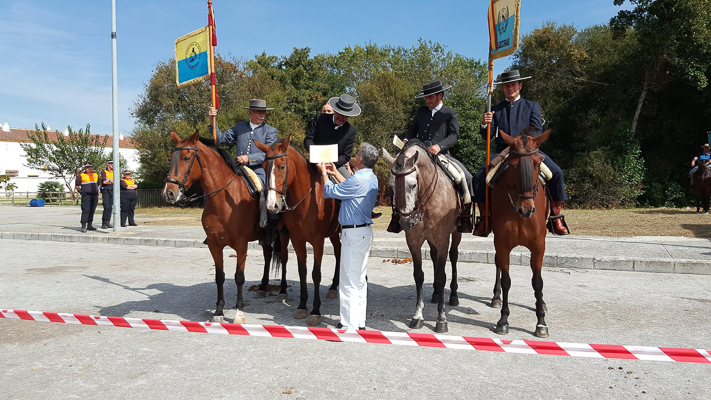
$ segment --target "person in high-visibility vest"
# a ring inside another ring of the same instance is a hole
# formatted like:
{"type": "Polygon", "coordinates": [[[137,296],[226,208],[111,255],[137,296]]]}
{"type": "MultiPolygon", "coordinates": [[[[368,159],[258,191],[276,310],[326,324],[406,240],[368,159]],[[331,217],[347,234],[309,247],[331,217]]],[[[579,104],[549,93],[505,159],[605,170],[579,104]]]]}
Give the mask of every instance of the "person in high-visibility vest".
{"type": "Polygon", "coordinates": [[[96,228],[92,225],[95,211],[97,207],[99,194],[98,178],[98,174],[94,173],[92,164],[87,162],[84,166],[84,171],[76,177],[75,185],[75,189],[81,193],[81,208],[82,212],[81,217],[81,232],[85,233],[88,230],[96,230],[96,228]]]}
{"type": "Polygon", "coordinates": [[[111,216],[113,205],[113,161],[108,161],[106,169],[103,170],[101,174],[101,181],[102,185],[101,188],[103,208],[102,221],[102,229],[114,228],[111,223],[111,216]]]}
{"type": "Polygon", "coordinates": [[[134,219],[135,209],[137,201],[137,185],[131,177],[131,171],[127,170],[124,173],[120,183],[121,195],[121,227],[126,227],[127,220],[129,226],[137,226],[134,219]]]}

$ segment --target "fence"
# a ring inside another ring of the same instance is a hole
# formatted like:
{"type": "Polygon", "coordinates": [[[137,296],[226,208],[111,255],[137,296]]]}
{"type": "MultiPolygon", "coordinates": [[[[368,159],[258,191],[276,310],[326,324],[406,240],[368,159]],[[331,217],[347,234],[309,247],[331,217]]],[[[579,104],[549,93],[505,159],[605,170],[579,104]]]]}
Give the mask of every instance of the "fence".
{"type": "MultiPolygon", "coordinates": [[[[0,204],[25,205],[29,204],[30,200],[40,198],[45,199],[45,204],[64,205],[79,205],[81,196],[77,193],[74,200],[69,192],[44,192],[40,194],[39,192],[7,192],[0,194],[0,204]]],[[[138,189],[137,192],[138,199],[136,207],[164,207],[168,205],[162,198],[161,189],[138,189]]]]}

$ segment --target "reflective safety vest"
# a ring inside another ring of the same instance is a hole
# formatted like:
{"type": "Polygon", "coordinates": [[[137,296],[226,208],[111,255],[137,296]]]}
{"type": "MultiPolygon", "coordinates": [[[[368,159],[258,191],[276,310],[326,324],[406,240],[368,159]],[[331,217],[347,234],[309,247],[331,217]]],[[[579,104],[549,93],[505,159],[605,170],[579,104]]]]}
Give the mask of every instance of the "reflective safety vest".
{"type": "Polygon", "coordinates": [[[92,184],[97,184],[98,180],[98,175],[97,173],[85,174],[87,173],[83,173],[79,176],[81,176],[81,186],[94,183],[92,184]]]}
{"type": "Polygon", "coordinates": [[[106,181],[107,180],[113,180],[113,171],[109,171],[108,169],[103,170],[106,181]]]}
{"type": "MultiPolygon", "coordinates": [[[[134,179],[122,179],[120,180],[126,183],[126,185],[135,185],[135,183],[134,179]]],[[[132,190],[136,190],[134,189],[129,189],[132,190]]]]}

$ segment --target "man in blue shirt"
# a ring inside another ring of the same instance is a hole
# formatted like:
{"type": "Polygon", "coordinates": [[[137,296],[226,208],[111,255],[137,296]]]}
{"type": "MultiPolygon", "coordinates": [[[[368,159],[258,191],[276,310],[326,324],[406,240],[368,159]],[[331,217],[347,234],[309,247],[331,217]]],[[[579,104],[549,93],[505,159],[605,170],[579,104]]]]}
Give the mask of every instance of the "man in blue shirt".
{"type": "Polygon", "coordinates": [[[339,329],[365,329],[367,294],[366,268],[369,254],[373,241],[373,235],[371,214],[375,206],[378,189],[378,181],[372,170],[379,157],[378,149],[365,141],[356,155],[356,172],[346,179],[332,163],[318,165],[322,175],[324,197],[342,200],[338,218],[342,229],[341,238],[341,266],[339,280],[340,318],[339,329]],[[340,183],[335,184],[329,179],[330,174],[340,183]]]}

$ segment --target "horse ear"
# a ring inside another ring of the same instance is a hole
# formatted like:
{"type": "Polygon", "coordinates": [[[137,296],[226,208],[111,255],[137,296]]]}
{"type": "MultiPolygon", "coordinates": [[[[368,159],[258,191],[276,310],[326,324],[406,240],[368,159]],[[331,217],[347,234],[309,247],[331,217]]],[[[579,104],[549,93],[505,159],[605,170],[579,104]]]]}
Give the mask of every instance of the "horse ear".
{"type": "Polygon", "coordinates": [[[389,153],[385,148],[382,148],[383,152],[383,158],[388,165],[392,168],[393,164],[395,160],[389,153]]]}
{"type": "Polygon", "coordinates": [[[499,129],[499,133],[504,140],[507,144],[508,146],[512,146],[514,142],[514,138],[513,138],[507,134],[503,131],[499,129]]]}
{"type": "Polygon", "coordinates": [[[200,131],[196,129],[195,133],[189,138],[191,141],[195,141],[195,142],[199,141],[200,136],[199,132],[200,131]]]}
{"type": "Polygon", "coordinates": [[[172,131],[171,130],[170,135],[173,141],[177,144],[179,144],[182,140],[178,135],[176,132],[172,131]]]}
{"type": "Polygon", "coordinates": [[[285,150],[284,151],[288,150],[290,143],[290,137],[292,136],[287,136],[287,137],[283,142],[283,146],[285,150]]]}
{"type": "Polygon", "coordinates": [[[542,134],[537,137],[532,139],[533,140],[534,140],[537,146],[535,147],[539,147],[540,145],[541,144],[549,138],[551,133],[552,133],[552,129],[545,130],[542,134]]]}
{"type": "Polygon", "coordinates": [[[254,144],[258,147],[257,148],[266,154],[270,148],[271,147],[267,145],[255,140],[253,140],[254,144]]]}
{"type": "Polygon", "coordinates": [[[417,163],[417,161],[419,156],[419,152],[416,151],[413,156],[409,158],[405,161],[405,165],[404,168],[408,170],[417,163]]]}

